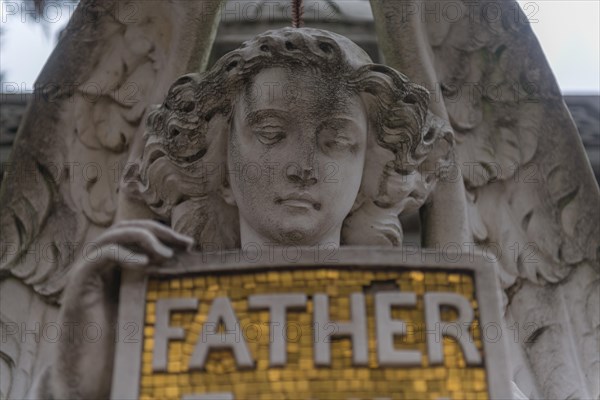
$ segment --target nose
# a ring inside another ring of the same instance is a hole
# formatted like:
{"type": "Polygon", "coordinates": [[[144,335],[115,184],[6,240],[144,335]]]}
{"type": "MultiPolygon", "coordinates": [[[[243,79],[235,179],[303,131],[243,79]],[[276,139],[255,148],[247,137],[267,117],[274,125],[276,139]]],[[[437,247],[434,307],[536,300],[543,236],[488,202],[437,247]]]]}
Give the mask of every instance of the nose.
{"type": "Polygon", "coordinates": [[[315,170],[312,166],[300,165],[296,163],[291,163],[286,169],[286,176],[289,181],[295,184],[302,186],[311,186],[317,183],[317,178],[315,170]]]}
{"type": "Polygon", "coordinates": [[[317,183],[317,172],[314,164],[317,151],[314,138],[307,138],[296,149],[295,154],[291,155],[289,164],[288,164],[285,172],[288,180],[293,183],[303,186],[310,186],[317,183]]]}

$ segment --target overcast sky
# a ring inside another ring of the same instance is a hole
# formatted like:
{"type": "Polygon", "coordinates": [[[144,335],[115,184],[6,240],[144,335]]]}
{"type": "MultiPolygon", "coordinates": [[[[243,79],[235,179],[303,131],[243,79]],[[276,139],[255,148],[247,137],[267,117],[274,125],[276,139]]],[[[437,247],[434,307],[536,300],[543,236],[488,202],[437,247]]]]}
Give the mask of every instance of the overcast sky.
{"type": "MultiPolygon", "coordinates": [[[[519,1],[526,14],[528,15],[563,92],[569,94],[600,94],[600,0],[542,0],[540,1],[519,1]]],[[[18,15],[14,17],[7,15],[12,12],[12,5],[20,2],[0,0],[0,19],[3,32],[0,45],[0,70],[4,72],[4,82],[2,89],[6,88],[7,82],[17,83],[22,89],[30,90],[45,61],[56,43],[57,33],[66,24],[72,5],[62,11],[51,7],[53,1],[47,1],[50,6],[46,10],[46,19],[54,22],[45,25],[23,22],[22,17],[32,19],[31,15],[18,15]]]]}

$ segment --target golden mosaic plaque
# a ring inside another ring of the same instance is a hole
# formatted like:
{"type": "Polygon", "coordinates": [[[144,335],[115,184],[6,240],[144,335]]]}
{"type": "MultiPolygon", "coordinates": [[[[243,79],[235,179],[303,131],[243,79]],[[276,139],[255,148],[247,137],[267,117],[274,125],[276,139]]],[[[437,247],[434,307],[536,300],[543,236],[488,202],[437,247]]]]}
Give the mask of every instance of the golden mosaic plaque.
{"type": "Polygon", "coordinates": [[[483,259],[446,261],[431,256],[416,260],[398,251],[382,251],[372,257],[353,250],[339,250],[335,262],[319,262],[217,263],[188,256],[175,267],[159,269],[143,277],[131,277],[123,283],[122,295],[145,300],[139,304],[122,307],[120,318],[123,324],[139,321],[138,339],[117,345],[131,356],[117,355],[113,396],[142,399],[452,399],[480,400],[504,396],[508,386],[500,326],[498,291],[494,279],[493,265],[483,259]],[[124,384],[125,371],[133,371],[138,379],[124,384]],[[166,304],[179,304],[166,309],[166,304]]]}

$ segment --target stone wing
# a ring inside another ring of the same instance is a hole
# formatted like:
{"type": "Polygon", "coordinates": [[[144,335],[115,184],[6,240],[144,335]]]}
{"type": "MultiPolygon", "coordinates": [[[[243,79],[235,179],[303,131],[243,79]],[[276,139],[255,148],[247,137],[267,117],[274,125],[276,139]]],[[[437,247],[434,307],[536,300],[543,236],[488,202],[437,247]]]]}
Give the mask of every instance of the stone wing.
{"type": "MultiPolygon", "coordinates": [[[[545,398],[597,398],[600,393],[598,343],[600,334],[599,313],[599,294],[600,198],[598,188],[575,126],[565,105],[555,79],[525,14],[515,1],[444,2],[440,1],[402,2],[371,0],[380,44],[388,63],[431,90],[431,110],[451,122],[456,138],[456,163],[462,172],[465,196],[454,197],[453,206],[465,209],[468,222],[466,241],[475,244],[497,257],[506,299],[506,322],[520,334],[523,362],[517,361],[514,374],[517,381],[520,369],[531,369],[533,385],[517,382],[530,397],[541,394],[545,398]]],[[[524,8],[530,15],[536,10],[524,8]]]]}
{"type": "Polygon", "coordinates": [[[221,2],[103,1],[88,0],[80,3],[36,83],[36,90],[19,130],[1,192],[1,209],[2,240],[0,272],[19,278],[49,300],[55,300],[62,290],[69,267],[74,258],[94,250],[93,239],[115,220],[117,208],[124,208],[118,192],[122,173],[129,159],[134,159],[141,150],[145,118],[150,104],[161,103],[171,83],[181,74],[205,68],[213,40],[221,2]]]}

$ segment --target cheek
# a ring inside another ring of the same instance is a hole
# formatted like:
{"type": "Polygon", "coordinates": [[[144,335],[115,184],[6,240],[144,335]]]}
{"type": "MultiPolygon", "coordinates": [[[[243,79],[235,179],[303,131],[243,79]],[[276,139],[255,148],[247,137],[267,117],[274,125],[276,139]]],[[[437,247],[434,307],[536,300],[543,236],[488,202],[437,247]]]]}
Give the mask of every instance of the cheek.
{"type": "Polygon", "coordinates": [[[364,173],[366,158],[366,143],[363,142],[358,145],[356,151],[347,157],[338,161],[340,166],[340,173],[344,178],[349,186],[355,188],[359,187],[364,173]]]}
{"type": "Polygon", "coordinates": [[[336,169],[329,168],[329,177],[322,183],[326,186],[326,190],[331,193],[334,200],[332,203],[334,207],[348,208],[353,205],[361,185],[363,169],[363,163],[358,160],[354,160],[354,162],[337,162],[334,164],[336,169]]]}
{"type": "Polygon", "coordinates": [[[273,180],[277,177],[279,172],[266,157],[257,157],[257,153],[247,148],[239,148],[234,147],[229,155],[228,165],[230,182],[235,196],[244,203],[256,203],[268,195],[268,189],[272,186],[273,180]]]}

